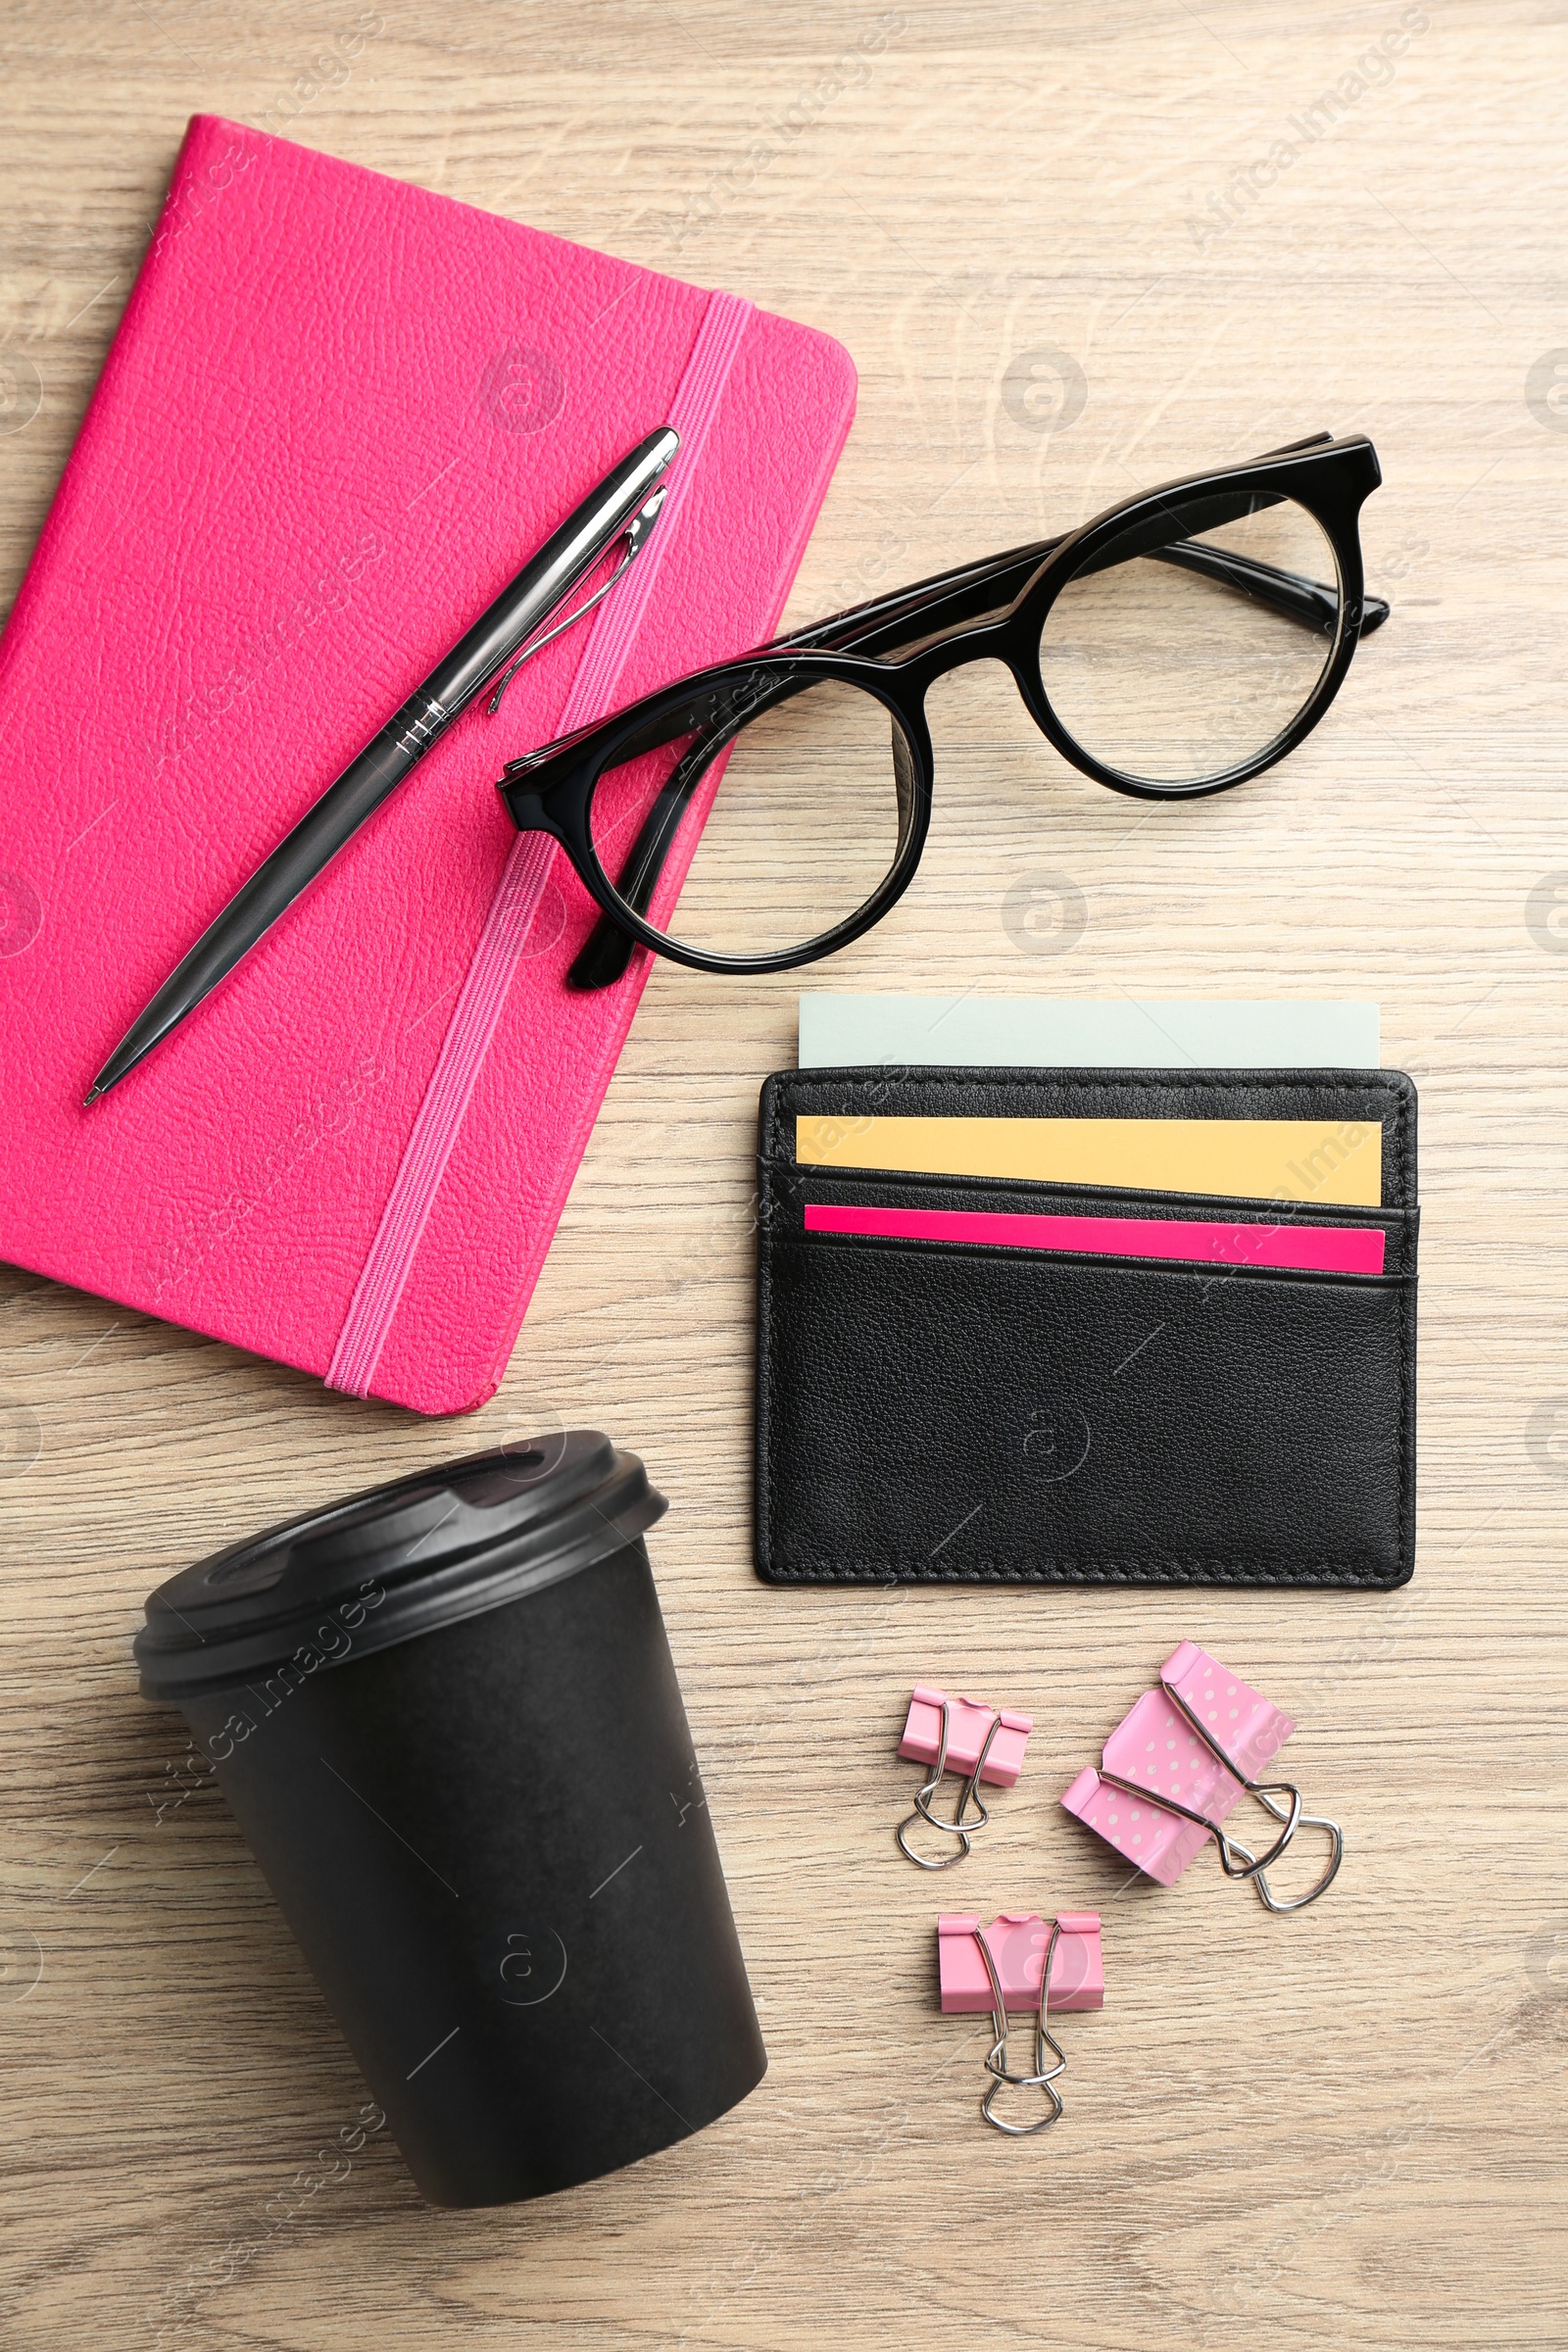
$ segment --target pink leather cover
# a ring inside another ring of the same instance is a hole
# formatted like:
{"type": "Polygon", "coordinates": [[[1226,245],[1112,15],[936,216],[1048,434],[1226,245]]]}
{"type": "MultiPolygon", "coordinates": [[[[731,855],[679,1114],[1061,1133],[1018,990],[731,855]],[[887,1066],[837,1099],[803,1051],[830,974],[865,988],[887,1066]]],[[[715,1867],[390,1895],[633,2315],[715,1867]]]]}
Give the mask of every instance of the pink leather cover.
{"type": "MultiPolygon", "coordinates": [[[[186,1026],[89,1112],[85,1086],[147,997],[240,882],[601,474],[666,415],[709,308],[706,292],[213,117],[193,119],[166,205],[0,649],[0,1256],[319,1375],[326,1372],[513,841],[494,784],[505,759],[551,736],[595,625],[575,629],[518,673],[496,719],[472,708],[328,871],[186,1026]]],[[[647,975],[644,955],[613,990],[574,996],[563,978],[595,919],[590,901],[557,855],[369,1385],[373,1393],[429,1413],[472,1408],[495,1390],[647,975]]],[[[831,338],[759,312],[747,323],[612,701],[763,639],[774,625],[854,414],[854,367],[831,338]]]]}

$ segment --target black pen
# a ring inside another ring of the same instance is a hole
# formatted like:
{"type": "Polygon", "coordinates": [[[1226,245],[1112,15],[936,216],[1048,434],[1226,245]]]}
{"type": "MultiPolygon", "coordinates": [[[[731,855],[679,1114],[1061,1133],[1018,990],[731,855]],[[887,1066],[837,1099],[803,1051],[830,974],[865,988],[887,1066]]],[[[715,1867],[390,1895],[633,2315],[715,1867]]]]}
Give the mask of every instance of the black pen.
{"type": "Polygon", "coordinates": [[[666,426],[648,436],[617,465],[543,545],[438,665],[241,887],[145,1006],[98,1074],[84,1101],[89,1104],[111,1089],[184,1019],[245,956],[416,764],[442,733],[510,660],[490,708],[495,709],[514,669],[607,594],[645,543],[666,493],[656,485],[679,447],[678,434],[666,426]],[[613,575],[566,620],[531,645],[528,638],[620,538],[626,549],[613,575]]]}

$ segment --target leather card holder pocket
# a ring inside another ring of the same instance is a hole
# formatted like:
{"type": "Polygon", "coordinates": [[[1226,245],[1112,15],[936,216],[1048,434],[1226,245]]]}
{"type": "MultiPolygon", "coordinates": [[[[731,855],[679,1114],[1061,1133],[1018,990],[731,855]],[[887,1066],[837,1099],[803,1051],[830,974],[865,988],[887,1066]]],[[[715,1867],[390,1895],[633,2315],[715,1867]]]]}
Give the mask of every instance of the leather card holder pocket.
{"type": "Polygon", "coordinates": [[[759,1187],[756,1569],[768,1582],[1081,1584],[1393,1589],[1410,1577],[1414,1557],[1416,1196],[1414,1088],[1401,1073],[961,1072],[780,1072],[763,1087],[759,1187]],[[924,1115],[1336,1118],[1383,1121],[1383,1202],[1378,1208],[1329,1208],[1116,1188],[796,1164],[793,1122],[804,1113],[850,1118],[924,1115]],[[1383,1273],[1348,1274],[806,1229],[806,1205],[1196,1219],[1279,1228],[1293,1217],[1383,1234],[1383,1273]]]}

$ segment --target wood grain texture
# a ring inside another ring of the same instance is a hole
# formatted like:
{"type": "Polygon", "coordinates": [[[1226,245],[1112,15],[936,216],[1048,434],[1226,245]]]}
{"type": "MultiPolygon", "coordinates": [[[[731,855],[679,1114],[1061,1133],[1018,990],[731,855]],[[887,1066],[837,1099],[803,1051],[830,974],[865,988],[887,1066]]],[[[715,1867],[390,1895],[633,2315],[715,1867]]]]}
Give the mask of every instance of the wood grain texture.
{"type": "Polygon", "coordinates": [[[501,1395],[476,1420],[428,1425],[17,1273],[0,1273],[0,1857],[4,2337],[9,2346],[425,2347],[904,2347],[1503,2352],[1564,2343],[1562,2075],[1568,2036],[1561,1544],[1568,1472],[1568,1245],[1564,1242],[1565,744],[1568,411],[1560,114],[1568,26],[1552,0],[1199,1],[903,0],[902,7],[381,0],[378,30],[337,87],[314,66],[354,7],[10,0],[0,24],[0,609],[8,609],[147,237],[187,113],[220,111],[643,263],[729,288],[843,337],[860,366],[860,413],[792,600],[800,615],[1077,519],[1129,487],[1332,426],[1374,433],[1387,484],[1365,513],[1369,579],[1396,604],[1313,742],[1261,782],[1214,802],[1144,811],[1054,761],[995,671],[951,679],[933,697],[939,809],[921,878],[893,919],[807,985],[1095,995],[1298,993],[1380,998],[1387,1058],[1421,1086],[1424,1234],[1420,1555],[1399,1595],[764,1592],[749,1568],[752,1127],[760,1079],[793,1058],[795,985],[656,972],[501,1395]],[[490,1440],[587,1421],[640,1450],[674,1503],[654,1555],[772,2059],[765,2085],[719,2128],[626,2174],[529,2209],[457,2217],[424,2209],[384,2132],[320,2187],[318,2157],[366,2093],[257,1871],[210,1785],[170,1805],[183,1734],[135,1695],[127,1641],[154,1581],[267,1518],[490,1440]],[[1342,1883],[1316,1910],[1278,1921],[1201,1863],[1176,1890],[1129,1886],[1054,1799],[1181,1635],[1202,1640],[1301,1719],[1292,1762],[1348,1838],[1342,1883]],[[978,2124],[980,2032],[933,2015],[933,1913],[964,1905],[1102,1908],[1108,2008],[1071,2024],[1068,2120],[1044,2142],[1004,2144],[978,2124]],[[1025,1776],[956,1881],[919,1882],[892,1847],[911,1775],[892,1754],[907,1688],[924,1677],[1031,1708],[1040,1726],[1025,1776]],[[1081,933],[1015,945],[1001,905],[1019,880],[1082,904],[1081,933]],[[1403,30],[1390,72],[1357,60],[1403,30]]]}

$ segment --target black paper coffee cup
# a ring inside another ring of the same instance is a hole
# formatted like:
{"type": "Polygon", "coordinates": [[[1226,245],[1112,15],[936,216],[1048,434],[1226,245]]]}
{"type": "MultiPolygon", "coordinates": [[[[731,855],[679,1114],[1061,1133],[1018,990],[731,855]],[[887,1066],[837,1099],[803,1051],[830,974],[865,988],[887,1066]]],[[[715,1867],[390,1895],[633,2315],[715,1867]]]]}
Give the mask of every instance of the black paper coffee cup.
{"type": "Polygon", "coordinates": [[[666,1507],[638,1461],[596,1433],[578,1433],[454,1462],[284,1524],[186,1570],[150,1595],[135,1650],[145,1696],[176,1702],[204,1749],[426,2198],[467,2207],[530,2198],[596,2178],[690,2135],[742,2100],[761,2079],[766,2062],[642,1533],[666,1507]]]}

